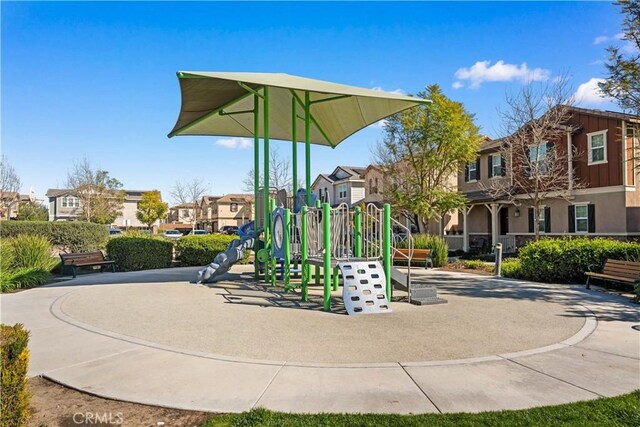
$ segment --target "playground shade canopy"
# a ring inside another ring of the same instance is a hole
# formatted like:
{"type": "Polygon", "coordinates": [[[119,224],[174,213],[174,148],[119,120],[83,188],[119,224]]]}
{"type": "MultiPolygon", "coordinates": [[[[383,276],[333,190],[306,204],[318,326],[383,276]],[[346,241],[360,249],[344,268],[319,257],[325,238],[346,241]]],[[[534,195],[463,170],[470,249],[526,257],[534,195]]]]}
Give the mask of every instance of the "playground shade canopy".
{"type": "MultiPolygon", "coordinates": [[[[419,98],[295,76],[282,73],[191,72],[178,72],[182,100],[180,113],[177,122],[169,136],[184,135],[208,135],[238,137],[254,137],[254,93],[259,93],[265,87],[269,87],[269,138],[292,141],[293,101],[298,119],[297,127],[302,130],[305,118],[305,103],[308,98],[310,118],[309,143],[334,147],[354,133],[384,118],[427,101],[419,98]]],[[[300,142],[306,141],[304,131],[298,131],[295,139],[300,142]]],[[[264,127],[262,121],[263,115],[258,113],[257,117],[261,120],[259,137],[263,137],[264,127]]]]}

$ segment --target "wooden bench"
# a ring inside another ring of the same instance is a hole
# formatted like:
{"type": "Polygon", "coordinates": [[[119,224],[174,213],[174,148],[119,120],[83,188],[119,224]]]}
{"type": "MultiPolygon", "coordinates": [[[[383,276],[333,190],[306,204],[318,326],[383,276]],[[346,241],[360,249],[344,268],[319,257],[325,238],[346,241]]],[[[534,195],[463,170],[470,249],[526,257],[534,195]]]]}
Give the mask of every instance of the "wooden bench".
{"type": "MultiPolygon", "coordinates": [[[[433,262],[431,256],[431,249],[413,249],[411,261],[418,261],[426,263],[424,268],[433,267],[433,262]]],[[[409,249],[405,248],[394,248],[392,257],[394,261],[407,261],[409,258],[409,249]]]]}
{"type": "Polygon", "coordinates": [[[586,288],[590,289],[590,281],[591,277],[608,281],[623,283],[634,285],[640,283],[640,262],[622,261],[618,260],[608,259],[605,263],[604,267],[601,273],[593,272],[586,272],[585,274],[587,277],[586,288]]]}
{"type": "Polygon", "coordinates": [[[64,275],[65,269],[72,268],[73,278],[76,278],[77,269],[80,267],[84,267],[101,266],[100,271],[103,271],[104,267],[111,266],[112,272],[115,272],[115,262],[113,261],[106,260],[103,253],[99,251],[95,252],[60,254],[60,256],[62,263],[61,271],[64,275]]]}
{"type": "Polygon", "coordinates": [[[469,243],[469,251],[472,252],[483,253],[486,249],[487,244],[486,239],[479,237],[481,238],[476,238],[471,240],[469,243]]]}

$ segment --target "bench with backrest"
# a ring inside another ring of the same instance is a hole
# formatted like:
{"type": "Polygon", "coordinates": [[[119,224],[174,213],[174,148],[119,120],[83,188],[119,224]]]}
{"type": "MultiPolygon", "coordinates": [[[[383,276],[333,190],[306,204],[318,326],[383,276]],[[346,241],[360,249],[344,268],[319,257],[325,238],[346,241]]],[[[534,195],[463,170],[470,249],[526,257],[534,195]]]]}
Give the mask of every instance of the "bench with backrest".
{"type": "Polygon", "coordinates": [[[105,267],[111,267],[112,272],[115,272],[115,262],[113,261],[106,260],[103,253],[99,251],[95,252],[77,253],[61,253],[60,255],[62,263],[61,271],[64,275],[65,270],[71,268],[74,278],[76,278],[77,269],[81,267],[87,267],[100,266],[101,273],[105,267]]]}
{"type": "Polygon", "coordinates": [[[608,259],[607,260],[601,273],[595,272],[586,272],[587,279],[586,288],[590,289],[590,279],[595,278],[607,281],[636,285],[640,283],[640,262],[625,261],[608,259]]]}
{"type": "MultiPolygon", "coordinates": [[[[433,262],[431,256],[431,249],[413,249],[411,255],[411,261],[417,261],[426,263],[424,268],[433,267],[433,262]]],[[[410,250],[405,248],[394,248],[393,253],[393,261],[407,261],[409,257],[410,250]]]]}

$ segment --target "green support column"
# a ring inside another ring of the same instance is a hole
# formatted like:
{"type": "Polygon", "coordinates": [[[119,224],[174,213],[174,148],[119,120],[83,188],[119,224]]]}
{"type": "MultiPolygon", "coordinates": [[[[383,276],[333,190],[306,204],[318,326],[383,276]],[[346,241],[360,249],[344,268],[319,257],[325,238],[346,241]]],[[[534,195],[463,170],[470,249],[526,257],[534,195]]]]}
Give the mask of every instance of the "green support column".
{"type": "Polygon", "coordinates": [[[285,222],[284,239],[284,247],[285,251],[284,256],[284,273],[283,271],[284,278],[285,290],[288,290],[290,285],[290,272],[291,254],[290,241],[291,219],[291,213],[290,209],[285,209],[285,214],[284,218],[285,222]]]}
{"type": "Polygon", "coordinates": [[[308,294],[309,272],[310,272],[309,267],[307,264],[307,215],[308,207],[306,206],[302,206],[301,213],[301,257],[302,279],[302,301],[308,301],[308,294]]]}
{"type": "Polygon", "coordinates": [[[311,203],[311,190],[310,192],[311,182],[310,157],[310,132],[311,116],[310,111],[311,105],[309,92],[305,92],[305,103],[304,107],[305,113],[305,163],[306,197],[306,203],[309,207],[311,203]]]}
{"type": "Polygon", "coordinates": [[[383,217],[383,264],[386,282],[386,294],[390,304],[391,301],[391,227],[391,210],[389,204],[384,204],[383,217]]]}
{"type": "MultiPolygon", "coordinates": [[[[254,229],[258,229],[258,222],[259,214],[258,209],[259,187],[260,183],[259,182],[259,136],[260,132],[259,119],[259,97],[256,93],[254,96],[254,229]]],[[[256,239],[254,245],[255,245],[254,254],[254,275],[257,280],[259,277],[259,263],[257,259],[257,251],[259,239],[256,239]]]]}
{"type": "Polygon", "coordinates": [[[324,255],[323,262],[324,284],[324,302],[323,307],[325,311],[331,311],[331,246],[330,209],[330,205],[327,203],[323,203],[323,237],[324,255]]]}
{"type": "MultiPolygon", "coordinates": [[[[264,101],[263,122],[264,161],[263,200],[263,215],[264,239],[265,247],[270,253],[271,237],[271,228],[269,210],[270,205],[269,200],[269,87],[265,86],[263,90],[264,101]]],[[[269,281],[268,270],[270,259],[265,264],[265,281],[269,281]]]]}
{"type": "Polygon", "coordinates": [[[355,208],[354,223],[355,221],[354,228],[355,226],[354,234],[355,248],[354,247],[355,258],[362,258],[362,221],[361,210],[360,206],[355,208]]]}
{"type": "MultiPolygon", "coordinates": [[[[292,96],[292,170],[292,177],[293,181],[292,186],[293,193],[294,207],[295,209],[295,204],[298,187],[297,172],[297,100],[292,96]]],[[[294,261],[294,269],[298,269],[298,263],[297,258],[294,261]]]]}

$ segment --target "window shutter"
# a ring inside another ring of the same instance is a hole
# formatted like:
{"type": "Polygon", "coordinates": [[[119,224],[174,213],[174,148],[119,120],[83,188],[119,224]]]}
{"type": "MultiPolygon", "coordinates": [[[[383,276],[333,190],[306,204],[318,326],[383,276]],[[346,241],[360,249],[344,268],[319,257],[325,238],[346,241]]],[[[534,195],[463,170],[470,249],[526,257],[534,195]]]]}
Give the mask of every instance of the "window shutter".
{"type": "Polygon", "coordinates": [[[527,148],[525,148],[525,163],[523,169],[523,174],[525,177],[529,177],[530,175],[530,171],[529,164],[531,163],[530,158],[530,150],[527,146],[527,148]]]}
{"type": "Polygon", "coordinates": [[[501,176],[506,176],[506,161],[504,157],[502,155],[501,157],[501,176]]]}
{"type": "Polygon", "coordinates": [[[534,210],[533,208],[529,208],[528,211],[528,220],[529,232],[532,233],[534,232],[534,210]]]}
{"type": "Polygon", "coordinates": [[[596,231],[595,222],[595,205],[593,204],[588,204],[588,233],[592,233],[596,231]]]}
{"type": "Polygon", "coordinates": [[[574,233],[575,231],[575,206],[573,205],[569,205],[568,208],[568,228],[569,232],[574,233]]]}
{"type": "Polygon", "coordinates": [[[544,208],[545,222],[545,233],[549,233],[551,230],[550,223],[551,215],[550,211],[550,207],[546,207],[544,208]]]}
{"type": "Polygon", "coordinates": [[[469,169],[468,165],[465,165],[464,172],[464,181],[467,182],[469,181],[469,169]]]}
{"type": "Polygon", "coordinates": [[[547,162],[547,170],[554,167],[553,166],[553,162],[555,161],[555,157],[554,144],[555,143],[549,142],[546,144],[547,154],[547,159],[545,159],[547,162]]]}
{"type": "Polygon", "coordinates": [[[494,156],[490,155],[488,157],[488,176],[490,179],[493,175],[493,157],[494,156]]]}
{"type": "Polygon", "coordinates": [[[481,178],[480,169],[480,160],[479,156],[476,160],[476,180],[478,180],[478,182],[481,178]]]}

